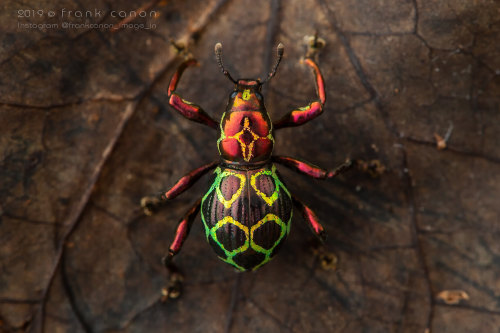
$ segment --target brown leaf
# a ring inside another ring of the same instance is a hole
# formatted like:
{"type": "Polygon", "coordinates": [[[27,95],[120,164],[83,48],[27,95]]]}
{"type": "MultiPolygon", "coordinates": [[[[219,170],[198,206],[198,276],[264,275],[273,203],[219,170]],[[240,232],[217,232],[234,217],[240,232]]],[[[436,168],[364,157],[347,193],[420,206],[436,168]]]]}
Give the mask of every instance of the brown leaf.
{"type": "Polygon", "coordinates": [[[129,12],[156,2],[151,0],[27,2],[3,0],[0,22],[0,331],[67,332],[165,332],[220,331],[389,332],[494,332],[500,327],[499,255],[500,145],[500,30],[498,1],[416,1],[258,0],[161,1],[149,9],[158,13],[128,22],[133,26],[112,33],[106,28],[87,24],[117,25],[123,18],[112,16],[111,10],[129,12]],[[169,38],[189,47],[189,51],[202,65],[185,71],[177,91],[219,120],[233,87],[219,70],[212,51],[217,41],[224,44],[224,64],[234,77],[264,77],[272,67],[278,42],[285,44],[285,54],[277,74],[263,91],[270,117],[275,120],[294,108],[306,105],[316,98],[314,77],[300,61],[306,52],[305,40],[317,31],[326,44],[317,59],[327,85],[327,99],[323,115],[304,126],[276,131],[275,154],[303,158],[330,170],[349,158],[367,164],[333,180],[316,181],[279,168],[288,188],[314,210],[328,235],[323,254],[310,251],[310,230],[296,211],[289,239],[272,262],[253,273],[237,274],[211,251],[198,217],[176,262],[184,276],[182,296],[162,303],[161,291],[169,280],[161,261],[173,239],[177,222],[208,187],[206,178],[151,217],[143,216],[139,203],[142,197],[164,191],[190,170],[218,158],[216,131],[184,119],[168,106],[166,94],[171,76],[180,62],[169,38]],[[441,290],[467,290],[469,301],[452,306],[434,300],[441,290]],[[433,133],[438,133],[446,144],[446,150],[437,151],[433,133]],[[93,12],[103,10],[102,16],[76,17],[75,12],[93,12]],[[324,258],[334,263],[335,270],[322,269],[324,258]],[[453,123],[453,137],[445,135],[453,123]],[[74,15],[62,17],[62,8],[74,15]]]}

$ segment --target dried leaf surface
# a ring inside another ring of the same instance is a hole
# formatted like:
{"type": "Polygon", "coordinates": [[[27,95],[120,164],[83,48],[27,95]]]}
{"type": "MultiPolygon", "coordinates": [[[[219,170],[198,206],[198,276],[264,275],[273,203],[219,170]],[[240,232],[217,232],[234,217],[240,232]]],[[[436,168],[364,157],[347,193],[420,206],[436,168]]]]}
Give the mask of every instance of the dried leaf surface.
{"type": "Polygon", "coordinates": [[[62,0],[37,5],[8,0],[1,5],[0,99],[0,331],[67,332],[237,332],[241,331],[348,332],[494,332],[500,325],[500,148],[500,6],[498,1],[408,1],[322,0],[300,1],[160,1],[152,8],[160,13],[158,18],[136,19],[135,23],[157,24],[155,29],[123,29],[114,34],[105,29],[21,29],[17,23],[82,22],[78,17],[62,19],[60,10],[102,10],[107,14],[89,21],[116,24],[110,10],[134,10],[148,1],[88,1],[84,4],[62,0]],[[303,38],[317,30],[327,43],[318,59],[329,92],[325,112],[320,118],[303,126],[278,132],[276,154],[299,157],[331,169],[348,157],[379,162],[384,173],[375,178],[359,169],[331,181],[314,181],[280,168],[289,188],[315,210],[329,235],[325,248],[338,258],[337,270],[322,270],[320,259],[310,247],[311,233],[298,216],[286,245],[272,263],[253,273],[238,274],[217,259],[207,244],[198,218],[177,262],[186,276],[182,298],[162,304],[159,299],[166,278],[160,260],[172,241],[177,221],[208,186],[204,180],[152,217],[141,216],[138,204],[141,198],[167,188],[188,171],[218,158],[214,131],[186,120],[167,106],[166,89],[179,60],[168,38],[189,43],[190,51],[203,64],[185,72],[177,90],[188,100],[199,104],[219,119],[232,88],[214,61],[213,44],[223,42],[225,63],[234,77],[262,77],[270,70],[278,41],[285,45],[285,57],[277,75],[265,90],[266,105],[274,120],[293,108],[308,104],[315,96],[313,76],[299,61],[304,52],[303,38]],[[447,304],[437,296],[443,290],[466,290],[469,299],[447,304]],[[56,17],[18,18],[18,9],[56,10],[56,17]],[[444,137],[451,123],[454,129],[443,150],[437,149],[435,134],[444,137]]]}

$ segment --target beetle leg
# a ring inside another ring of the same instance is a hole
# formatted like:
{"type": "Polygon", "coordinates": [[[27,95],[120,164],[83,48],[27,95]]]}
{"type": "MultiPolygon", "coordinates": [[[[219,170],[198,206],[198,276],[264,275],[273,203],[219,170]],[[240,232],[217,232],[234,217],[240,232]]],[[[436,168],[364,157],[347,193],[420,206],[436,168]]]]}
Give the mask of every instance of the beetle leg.
{"type": "Polygon", "coordinates": [[[178,180],[174,186],[173,186],[167,191],[158,196],[153,196],[143,197],[140,202],[144,212],[147,215],[152,215],[159,207],[163,205],[168,201],[173,199],[188,189],[205,174],[217,166],[219,162],[215,161],[205,165],[193,170],[178,180]]]}
{"type": "Polygon", "coordinates": [[[167,255],[162,260],[169,274],[169,284],[162,291],[163,298],[176,298],[180,296],[183,277],[177,268],[172,262],[173,257],[178,253],[179,253],[185,240],[187,239],[191,226],[199,211],[201,206],[201,198],[197,200],[197,201],[183,217],[178,224],[175,237],[169,248],[167,255]]]}
{"type": "Polygon", "coordinates": [[[274,129],[278,129],[288,127],[298,126],[303,124],[315,118],[321,114],[323,110],[323,106],[325,102],[326,98],[324,80],[322,75],[317,64],[310,58],[305,58],[304,63],[313,69],[315,76],[317,95],[318,93],[318,100],[311,103],[307,106],[293,110],[276,122],[273,123],[274,129]]]}
{"type": "Polygon", "coordinates": [[[304,161],[297,159],[289,157],[277,156],[272,157],[273,162],[281,164],[293,170],[307,175],[314,178],[318,179],[322,179],[333,178],[338,175],[348,170],[354,163],[349,159],[339,166],[331,171],[326,170],[314,165],[304,161]]]}
{"type": "Polygon", "coordinates": [[[315,213],[307,206],[296,197],[292,194],[292,199],[294,204],[301,212],[303,217],[309,224],[311,228],[315,234],[322,242],[326,240],[326,234],[323,227],[320,223],[315,213]]]}
{"type": "Polygon", "coordinates": [[[323,244],[326,239],[326,233],[323,227],[320,223],[315,213],[307,206],[296,197],[297,196],[292,195],[292,199],[294,204],[301,212],[303,217],[309,224],[314,233],[318,238],[321,243],[313,247],[314,252],[319,258],[323,269],[328,270],[335,269],[337,266],[338,259],[336,255],[326,250],[323,244]]]}
{"type": "Polygon", "coordinates": [[[172,107],[178,111],[186,118],[193,121],[198,122],[218,130],[219,124],[199,106],[191,103],[183,99],[177,94],[175,92],[178,83],[185,69],[190,66],[196,65],[198,64],[197,60],[193,59],[188,59],[181,64],[173,76],[171,80],[169,85],[168,92],[169,103],[172,107]]]}

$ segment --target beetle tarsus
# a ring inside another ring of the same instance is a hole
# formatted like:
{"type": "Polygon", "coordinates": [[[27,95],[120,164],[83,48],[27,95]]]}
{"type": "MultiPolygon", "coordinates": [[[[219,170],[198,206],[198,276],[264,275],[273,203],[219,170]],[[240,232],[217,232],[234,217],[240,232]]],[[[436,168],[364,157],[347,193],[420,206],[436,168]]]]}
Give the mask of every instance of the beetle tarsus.
{"type": "Polygon", "coordinates": [[[168,299],[176,299],[181,295],[182,291],[182,282],[184,281],[184,277],[177,267],[172,261],[174,257],[175,253],[173,253],[170,249],[168,253],[164,258],[163,256],[162,260],[163,264],[167,270],[169,278],[168,277],[168,282],[166,286],[162,288],[161,293],[162,294],[161,301],[164,302],[168,299]]]}
{"type": "Polygon", "coordinates": [[[176,51],[176,53],[184,58],[185,60],[193,58],[190,52],[188,50],[188,46],[186,45],[182,42],[175,41],[173,38],[169,38],[169,41],[170,43],[176,51]]]}
{"type": "Polygon", "coordinates": [[[318,255],[320,260],[322,269],[327,270],[334,270],[337,268],[338,258],[335,254],[327,251],[324,251],[318,255]]]}
{"type": "Polygon", "coordinates": [[[169,253],[165,256],[162,258],[162,262],[165,267],[170,270],[173,264],[172,261],[175,254],[170,250],[169,249],[169,253]]]}
{"type": "Polygon", "coordinates": [[[162,196],[149,196],[141,198],[140,204],[142,209],[145,215],[150,216],[157,212],[158,208],[164,204],[166,200],[162,200],[162,196]]]}
{"type": "Polygon", "coordinates": [[[321,38],[318,35],[318,34],[317,30],[313,36],[306,36],[305,38],[307,46],[308,50],[307,48],[306,58],[314,58],[319,52],[326,44],[325,40],[321,38]]]}
{"type": "Polygon", "coordinates": [[[317,236],[321,242],[321,243],[325,243],[328,237],[328,235],[323,229],[317,236]]]}
{"type": "Polygon", "coordinates": [[[163,302],[167,301],[169,299],[175,299],[179,297],[182,293],[182,289],[183,275],[179,272],[174,272],[170,274],[169,282],[168,282],[167,286],[163,287],[161,291],[161,296],[162,294],[161,301],[163,302]]]}
{"type": "Polygon", "coordinates": [[[322,168],[312,164],[303,160],[298,159],[290,157],[282,156],[273,156],[272,159],[273,162],[278,163],[287,167],[299,173],[304,174],[313,178],[319,179],[323,179],[332,178],[337,176],[347,171],[356,163],[348,159],[342,164],[337,167],[331,171],[322,168]]]}
{"type": "Polygon", "coordinates": [[[162,302],[169,298],[173,299],[181,296],[183,276],[177,267],[173,262],[174,257],[180,250],[189,233],[192,224],[200,209],[201,197],[190,209],[179,222],[174,240],[170,246],[167,254],[162,258],[162,262],[168,272],[169,280],[167,286],[162,289],[162,302]]]}
{"type": "Polygon", "coordinates": [[[325,270],[333,270],[337,269],[338,263],[338,256],[334,253],[327,250],[325,246],[322,242],[318,242],[317,238],[312,241],[310,245],[309,245],[312,250],[313,254],[318,258],[322,269],[325,270]]]}
{"type": "Polygon", "coordinates": [[[327,178],[333,178],[345,172],[350,169],[355,165],[355,161],[353,161],[350,159],[346,159],[346,161],[342,164],[337,167],[333,170],[329,172],[328,171],[327,178]]]}
{"type": "Polygon", "coordinates": [[[360,160],[355,160],[354,162],[353,160],[353,165],[359,170],[365,173],[367,173],[374,178],[377,178],[387,171],[385,166],[384,166],[380,160],[372,160],[368,161],[360,160]]]}
{"type": "Polygon", "coordinates": [[[184,279],[183,274],[179,270],[177,266],[172,262],[172,260],[175,254],[170,249],[169,252],[166,256],[162,258],[162,263],[166,268],[168,272],[168,282],[166,286],[162,288],[161,293],[162,294],[161,301],[164,302],[168,299],[176,299],[181,295],[182,291],[182,283],[184,279]]]}

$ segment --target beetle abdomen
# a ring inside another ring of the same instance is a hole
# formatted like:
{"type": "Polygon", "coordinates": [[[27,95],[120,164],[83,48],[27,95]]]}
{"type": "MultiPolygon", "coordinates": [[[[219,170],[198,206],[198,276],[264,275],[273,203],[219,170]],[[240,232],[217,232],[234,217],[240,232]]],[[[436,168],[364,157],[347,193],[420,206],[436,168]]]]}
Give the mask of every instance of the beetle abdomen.
{"type": "Polygon", "coordinates": [[[253,170],[237,170],[219,166],[214,172],[215,176],[208,191],[202,199],[201,210],[201,215],[208,241],[214,250],[221,259],[242,271],[258,268],[269,261],[279,249],[289,232],[292,215],[292,202],[290,194],[278,176],[274,165],[268,165],[262,168],[253,170]]]}

